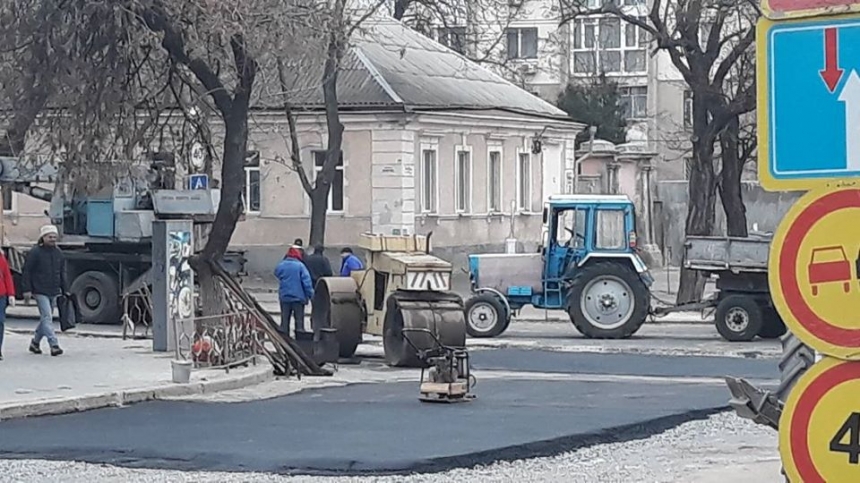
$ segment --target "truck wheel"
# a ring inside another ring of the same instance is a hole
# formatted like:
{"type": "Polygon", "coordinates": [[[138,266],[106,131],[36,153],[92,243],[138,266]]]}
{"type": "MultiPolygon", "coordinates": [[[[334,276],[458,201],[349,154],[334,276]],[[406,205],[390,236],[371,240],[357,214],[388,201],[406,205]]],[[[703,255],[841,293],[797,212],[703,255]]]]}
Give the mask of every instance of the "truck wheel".
{"type": "Polygon", "coordinates": [[[763,319],[762,326],[758,334],[758,336],[764,339],[775,339],[781,337],[787,332],[787,328],[776,310],[772,307],[762,307],[763,319]]]}
{"type": "Polygon", "coordinates": [[[489,293],[481,293],[467,300],[465,307],[467,332],[469,336],[479,338],[488,338],[495,337],[502,334],[509,324],[510,319],[504,306],[496,295],[489,293]]]}
{"type": "Polygon", "coordinates": [[[119,300],[119,286],[117,281],[109,275],[99,271],[87,271],[78,276],[71,285],[70,292],[76,296],[79,303],[83,322],[91,324],[119,324],[121,320],[121,310],[119,300]]]}
{"type": "Polygon", "coordinates": [[[649,291],[638,275],[627,267],[618,263],[610,262],[599,262],[576,270],[571,286],[568,298],[568,312],[572,322],[579,332],[590,338],[615,339],[627,338],[637,332],[647,318],[649,306],[649,291]]]}
{"type": "Polygon", "coordinates": [[[776,393],[780,401],[785,402],[792,389],[798,380],[815,362],[815,352],[808,346],[804,344],[791,333],[787,332],[780,340],[783,347],[783,352],[778,365],[780,370],[780,384],[776,391],[776,393]]]}
{"type": "Polygon", "coordinates": [[[761,331],[763,323],[762,309],[753,297],[742,295],[729,295],[720,301],[717,306],[715,316],[715,324],[719,333],[725,340],[733,342],[750,341],[761,331]]]}

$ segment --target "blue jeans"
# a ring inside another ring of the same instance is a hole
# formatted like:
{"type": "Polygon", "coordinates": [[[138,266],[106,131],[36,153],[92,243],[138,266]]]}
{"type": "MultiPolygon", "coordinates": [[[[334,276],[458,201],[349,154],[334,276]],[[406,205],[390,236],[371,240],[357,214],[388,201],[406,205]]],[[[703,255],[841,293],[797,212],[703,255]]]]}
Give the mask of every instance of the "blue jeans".
{"type": "Polygon", "coordinates": [[[2,348],[4,337],[5,326],[6,310],[8,302],[8,297],[0,297],[0,353],[2,353],[2,348]]]}
{"type": "Polygon", "coordinates": [[[43,337],[47,338],[48,342],[51,347],[58,347],[58,341],[55,335],[53,324],[53,311],[56,306],[57,296],[49,296],[41,294],[33,294],[38,307],[40,317],[39,324],[35,331],[33,342],[38,347],[43,337]]]}

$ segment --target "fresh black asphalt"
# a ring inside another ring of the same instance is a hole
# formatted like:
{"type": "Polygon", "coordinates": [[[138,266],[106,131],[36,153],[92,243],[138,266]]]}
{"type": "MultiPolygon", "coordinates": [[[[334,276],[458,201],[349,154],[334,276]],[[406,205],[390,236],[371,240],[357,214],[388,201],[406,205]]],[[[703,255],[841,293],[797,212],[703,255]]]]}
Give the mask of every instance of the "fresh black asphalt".
{"type": "MultiPolygon", "coordinates": [[[[364,384],[308,391],[271,400],[237,403],[149,402],[121,409],[107,409],[67,415],[0,422],[0,457],[32,457],[118,464],[139,467],[294,473],[384,473],[408,471],[434,471],[495,461],[554,454],[586,445],[646,436],[726,406],[729,392],[722,386],[701,384],[503,380],[479,379],[474,402],[451,405],[424,404],[417,401],[417,383],[364,384]]],[[[641,371],[655,375],[661,371],[684,375],[707,372],[700,364],[717,366],[713,375],[727,374],[719,366],[735,369],[737,360],[717,358],[710,362],[693,357],[659,363],[660,356],[639,356],[626,360],[608,355],[586,354],[559,354],[571,358],[571,373],[583,368],[610,373],[621,364],[635,364],[641,371]]],[[[476,367],[516,370],[539,370],[557,356],[537,351],[512,351],[508,349],[474,355],[476,367]]],[[[767,372],[752,359],[735,374],[754,378],[767,372]]],[[[631,373],[630,365],[622,373],[631,373]]]]}
{"type": "Polygon", "coordinates": [[[617,374],[641,376],[676,377],[721,377],[729,375],[758,379],[779,378],[779,370],[775,359],[755,359],[732,357],[686,356],[662,356],[638,354],[612,353],[604,354],[515,349],[507,349],[471,351],[472,366],[477,370],[499,370],[556,373],[605,374],[617,374]]]}

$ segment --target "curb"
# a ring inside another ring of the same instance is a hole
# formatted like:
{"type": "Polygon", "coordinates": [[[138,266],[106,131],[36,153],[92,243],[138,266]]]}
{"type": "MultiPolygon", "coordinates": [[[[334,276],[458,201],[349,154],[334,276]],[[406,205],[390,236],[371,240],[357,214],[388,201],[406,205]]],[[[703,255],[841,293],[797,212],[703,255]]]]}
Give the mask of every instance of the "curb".
{"type": "Polygon", "coordinates": [[[109,407],[121,407],[132,404],[153,400],[214,393],[238,389],[267,382],[274,379],[272,370],[267,361],[258,362],[258,366],[246,374],[236,377],[228,377],[211,381],[204,381],[186,384],[163,384],[155,386],[117,391],[101,394],[39,400],[31,402],[0,404],[0,421],[22,418],[71,413],[109,407]]]}

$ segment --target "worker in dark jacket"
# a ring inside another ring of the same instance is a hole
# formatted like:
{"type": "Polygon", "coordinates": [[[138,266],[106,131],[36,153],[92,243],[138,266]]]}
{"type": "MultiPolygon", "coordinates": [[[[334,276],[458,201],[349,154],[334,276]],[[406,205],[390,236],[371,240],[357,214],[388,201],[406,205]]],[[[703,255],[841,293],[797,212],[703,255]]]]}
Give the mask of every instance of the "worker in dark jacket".
{"type": "Polygon", "coordinates": [[[321,245],[315,245],[313,248],[313,253],[305,258],[305,264],[309,271],[311,276],[313,286],[315,287],[319,279],[323,277],[333,277],[333,271],[330,263],[324,254],[324,247],[321,245]]]}
{"type": "Polygon", "coordinates": [[[35,298],[39,311],[40,321],[29,347],[30,352],[37,354],[42,354],[40,344],[42,339],[47,338],[51,351],[51,356],[58,356],[64,353],[60,347],[53,328],[53,311],[56,306],[58,296],[67,293],[67,288],[65,272],[65,258],[61,250],[57,247],[58,231],[57,227],[53,225],[46,225],[40,228],[40,237],[37,245],[29,251],[23,270],[22,290],[25,299],[35,298]]]}
{"type": "Polygon", "coordinates": [[[279,282],[279,299],[282,319],[281,328],[284,333],[289,334],[291,317],[295,319],[295,332],[304,332],[304,307],[313,298],[314,292],[309,272],[301,260],[301,255],[298,247],[291,247],[284,258],[277,266],[274,273],[279,282]]]}

